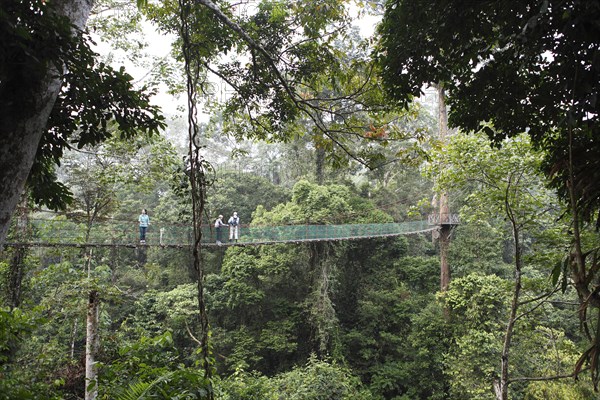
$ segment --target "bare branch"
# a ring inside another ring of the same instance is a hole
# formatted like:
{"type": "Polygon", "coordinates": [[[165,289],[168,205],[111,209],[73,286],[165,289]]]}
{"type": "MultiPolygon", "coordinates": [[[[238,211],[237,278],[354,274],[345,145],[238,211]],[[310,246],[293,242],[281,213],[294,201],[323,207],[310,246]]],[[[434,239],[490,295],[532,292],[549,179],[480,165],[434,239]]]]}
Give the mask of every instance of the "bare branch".
{"type": "Polygon", "coordinates": [[[569,374],[558,375],[545,377],[522,377],[512,378],[507,381],[508,384],[516,382],[533,381],[550,381],[563,379],[570,378],[574,378],[580,373],[589,369],[590,368],[586,368],[579,371],[578,373],[576,372],[569,374]]]}
{"type": "Polygon", "coordinates": [[[559,287],[555,287],[552,291],[542,294],[540,296],[526,300],[523,301],[519,303],[519,306],[527,304],[533,302],[549,297],[559,291],[560,289],[559,287]]]}
{"type": "Polygon", "coordinates": [[[186,330],[193,341],[196,342],[199,346],[203,346],[202,345],[201,341],[200,341],[195,337],[191,331],[187,322],[186,320],[185,323],[186,330]]]}

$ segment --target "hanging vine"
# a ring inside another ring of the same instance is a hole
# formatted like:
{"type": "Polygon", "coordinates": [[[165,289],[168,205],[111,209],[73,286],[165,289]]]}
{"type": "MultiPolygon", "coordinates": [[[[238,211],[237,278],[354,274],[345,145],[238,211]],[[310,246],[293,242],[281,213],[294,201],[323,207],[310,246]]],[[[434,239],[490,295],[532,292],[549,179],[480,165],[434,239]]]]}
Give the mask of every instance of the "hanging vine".
{"type": "Polygon", "coordinates": [[[315,331],[315,337],[318,343],[318,355],[324,358],[336,353],[336,345],[338,341],[336,334],[338,324],[338,320],[335,308],[331,296],[333,292],[333,282],[335,274],[335,264],[332,260],[332,248],[330,244],[322,242],[309,243],[309,264],[314,275],[313,289],[310,298],[311,303],[309,313],[310,317],[310,321],[315,331]]]}
{"type": "MultiPolygon", "coordinates": [[[[188,120],[188,164],[192,203],[192,218],[194,235],[193,254],[194,269],[196,273],[199,311],[200,333],[200,353],[205,376],[209,385],[212,380],[214,368],[209,339],[209,324],[204,297],[203,285],[204,273],[201,255],[201,244],[202,234],[201,227],[206,197],[206,189],[208,185],[207,172],[212,167],[201,155],[202,148],[197,118],[197,111],[198,89],[201,83],[201,65],[193,55],[195,46],[190,31],[190,27],[193,22],[192,4],[187,0],[179,0],[181,30],[180,35],[182,42],[182,52],[184,60],[187,94],[188,120]]],[[[213,390],[208,390],[207,399],[214,399],[213,390]]]]}

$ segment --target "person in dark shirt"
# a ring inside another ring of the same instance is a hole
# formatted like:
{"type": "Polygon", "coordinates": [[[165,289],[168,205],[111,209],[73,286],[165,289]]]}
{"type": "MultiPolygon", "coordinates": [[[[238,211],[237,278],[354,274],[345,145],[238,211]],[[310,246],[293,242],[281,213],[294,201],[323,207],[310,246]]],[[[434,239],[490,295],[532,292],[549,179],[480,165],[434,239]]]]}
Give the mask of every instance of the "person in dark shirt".
{"type": "Polygon", "coordinates": [[[228,225],[223,222],[223,215],[219,215],[219,216],[216,220],[214,225],[216,229],[216,244],[218,244],[218,245],[222,244],[222,235],[223,227],[228,226],[228,225]]]}

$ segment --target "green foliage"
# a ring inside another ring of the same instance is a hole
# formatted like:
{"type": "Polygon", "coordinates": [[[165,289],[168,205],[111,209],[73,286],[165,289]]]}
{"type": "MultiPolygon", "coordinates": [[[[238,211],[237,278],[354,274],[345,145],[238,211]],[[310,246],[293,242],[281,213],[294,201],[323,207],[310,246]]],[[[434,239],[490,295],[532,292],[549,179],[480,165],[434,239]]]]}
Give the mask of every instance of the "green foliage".
{"type": "Polygon", "coordinates": [[[288,190],[282,187],[270,183],[267,179],[248,173],[241,173],[225,172],[218,175],[218,179],[215,182],[208,190],[208,197],[207,212],[209,216],[223,214],[227,220],[235,211],[240,217],[242,224],[249,224],[252,218],[252,214],[259,205],[268,210],[289,199],[288,190]]]}
{"type": "Polygon", "coordinates": [[[152,391],[154,387],[159,385],[163,382],[168,381],[173,374],[173,371],[159,377],[152,382],[142,382],[130,383],[130,384],[126,392],[118,397],[121,400],[132,400],[143,399],[147,398],[148,394],[152,391]]]}
{"type": "MultiPolygon", "coordinates": [[[[580,349],[559,327],[555,327],[551,322],[544,321],[540,313],[527,319],[522,329],[517,332],[519,340],[517,346],[521,351],[517,350],[516,355],[519,362],[514,370],[525,376],[554,376],[567,375],[572,372],[571,368],[576,362],[579,356],[580,349]],[[535,362],[530,361],[531,357],[523,356],[525,352],[530,352],[537,355],[535,362]]],[[[546,312],[551,309],[546,306],[546,312]]],[[[575,318],[570,318],[574,322],[575,318]]]]}
{"type": "Polygon", "coordinates": [[[457,338],[445,362],[448,368],[444,371],[450,377],[450,392],[452,397],[459,399],[465,398],[482,400],[487,399],[491,400],[495,398],[491,384],[491,377],[495,376],[498,363],[493,361],[499,359],[501,352],[501,335],[492,332],[470,329],[464,333],[464,336],[457,338]]]}
{"type": "Polygon", "coordinates": [[[568,380],[570,381],[548,382],[535,382],[528,385],[525,395],[524,400],[585,400],[597,397],[597,393],[593,391],[593,389],[584,383],[576,381],[575,382],[568,380]]]}
{"type": "Polygon", "coordinates": [[[156,133],[164,125],[156,107],[149,104],[149,96],[142,91],[133,91],[132,77],[128,75],[122,70],[117,73],[101,63],[100,71],[96,70],[89,72],[90,64],[72,72],[74,82],[69,82],[68,86],[72,92],[78,90],[77,95],[68,93],[66,98],[59,97],[49,123],[56,127],[46,135],[34,165],[33,174],[30,178],[30,186],[35,189],[33,193],[37,201],[44,201],[42,196],[37,194],[36,190],[44,187],[39,180],[35,180],[37,171],[44,172],[43,163],[45,159],[52,159],[54,163],[59,164],[64,151],[71,148],[73,142],[80,149],[86,146],[93,146],[107,140],[113,136],[110,122],[114,120],[117,133],[121,140],[128,140],[142,132],[156,133]],[[113,97],[98,99],[90,96],[99,96],[100,93],[112,93],[113,97]],[[73,130],[84,128],[77,138],[71,138],[73,130]],[[80,114],[74,113],[73,109],[89,110],[80,114]],[[102,116],[98,117],[95,110],[103,110],[102,116]],[[93,75],[81,77],[78,74],[88,73],[93,75]],[[79,87],[81,82],[87,82],[87,86],[79,87]],[[78,106],[80,102],[86,104],[86,108],[78,106]]]}
{"type": "MultiPolygon", "coordinates": [[[[219,351],[229,353],[227,364],[230,370],[240,367],[251,368],[255,365],[262,370],[281,370],[296,360],[300,360],[312,351],[340,356],[337,311],[337,280],[340,273],[334,266],[338,257],[346,257],[347,248],[316,244],[294,248],[287,246],[270,246],[259,250],[243,249],[231,249],[227,251],[222,267],[221,279],[210,279],[208,288],[210,308],[220,323],[230,334],[215,329],[219,351]]],[[[287,203],[278,205],[269,212],[259,206],[253,217],[253,224],[301,223],[314,220],[324,223],[351,221],[358,219],[365,221],[389,221],[389,217],[358,198],[347,187],[340,185],[321,186],[301,181],[294,186],[292,200],[287,203]]]]}
{"type": "Polygon", "coordinates": [[[11,374],[1,371],[3,378],[0,382],[0,400],[36,400],[41,398],[51,400],[60,400],[64,399],[56,387],[61,385],[61,381],[57,380],[52,384],[48,384],[41,382],[32,381],[29,377],[24,377],[17,374],[11,374]]]}
{"type": "Polygon", "coordinates": [[[383,166],[372,171],[369,171],[368,176],[373,176],[372,179],[376,179],[377,185],[369,184],[365,184],[363,196],[372,199],[379,209],[383,210],[394,217],[394,221],[401,221],[409,219],[413,217],[416,219],[423,219],[425,215],[431,213],[431,199],[433,195],[431,192],[431,181],[423,176],[419,168],[405,167],[400,167],[395,164],[383,166]],[[425,199],[419,204],[418,199],[425,199]]]}
{"type": "Polygon", "coordinates": [[[16,353],[21,345],[27,340],[34,331],[36,326],[46,321],[38,315],[38,311],[30,312],[17,308],[10,310],[6,308],[0,308],[0,377],[0,399],[4,400],[31,399],[35,399],[43,397],[49,399],[57,399],[61,397],[54,394],[54,390],[50,385],[31,379],[35,374],[29,376],[21,373],[18,368],[14,368],[11,364],[14,360],[16,353]]]}
{"type": "Polygon", "coordinates": [[[365,223],[370,222],[392,222],[391,218],[368,202],[355,196],[348,187],[341,185],[319,185],[311,183],[306,180],[301,180],[294,185],[292,192],[292,198],[290,202],[284,204],[280,204],[270,212],[266,211],[263,207],[258,207],[253,216],[253,224],[259,225],[282,224],[337,224],[349,222],[365,223]]]}
{"type": "Polygon", "coordinates": [[[224,400],[249,400],[260,399],[269,400],[286,399],[319,400],[323,399],[334,400],[350,400],[358,399],[365,400],[374,399],[349,369],[334,362],[323,360],[319,360],[312,355],[304,366],[298,366],[287,372],[269,378],[257,373],[238,370],[226,378],[219,382],[217,392],[220,392],[218,398],[224,400]]]}
{"type": "MultiPolygon", "coordinates": [[[[453,280],[448,291],[440,296],[446,306],[450,315],[449,327],[452,331],[453,342],[444,355],[444,373],[448,380],[453,398],[493,399],[492,380],[498,375],[499,361],[505,328],[503,322],[508,312],[511,281],[496,276],[473,273],[464,277],[453,280]]],[[[572,312],[561,314],[560,307],[551,302],[544,304],[531,303],[525,300],[521,306],[520,318],[514,332],[510,355],[510,369],[511,377],[550,377],[570,374],[580,351],[573,341],[564,334],[561,325],[574,327],[575,318],[572,312]]],[[[547,276],[536,277],[532,271],[524,271],[527,277],[523,279],[523,299],[534,298],[550,289],[547,276]]],[[[530,389],[518,381],[510,385],[513,396],[522,396],[530,390],[536,392],[535,383],[530,389]]],[[[559,305],[561,300],[555,299],[559,305]]]]}
{"type": "Polygon", "coordinates": [[[439,83],[448,89],[449,123],[468,131],[483,131],[499,145],[506,136],[515,136],[527,131],[535,145],[546,150],[544,157],[544,171],[565,202],[570,202],[569,186],[573,189],[578,214],[587,221],[597,218],[599,185],[597,176],[600,145],[598,139],[600,103],[597,99],[600,71],[594,67],[597,61],[599,28],[596,23],[600,7],[599,0],[578,0],[567,2],[530,0],[499,9],[494,3],[480,2],[466,7],[459,1],[393,1],[388,4],[380,29],[381,39],[376,54],[387,92],[404,105],[428,83],[439,83]],[[492,129],[481,122],[491,123],[497,129],[492,129]]]}
{"type": "Polygon", "coordinates": [[[36,324],[40,323],[41,320],[28,313],[22,311],[21,309],[17,308],[10,310],[6,308],[0,308],[0,366],[4,367],[9,360],[11,351],[17,346],[19,342],[23,340],[25,336],[30,334],[36,324]]]}
{"type": "Polygon", "coordinates": [[[120,50],[127,52],[127,56],[130,60],[137,61],[137,65],[144,54],[143,50],[147,50],[148,46],[148,42],[143,38],[142,18],[142,14],[135,5],[129,2],[123,3],[116,0],[100,0],[95,2],[89,19],[87,25],[89,30],[96,33],[104,43],[109,42],[112,50],[120,50]],[[110,10],[113,12],[106,12],[110,10]]]}
{"type": "Polygon", "coordinates": [[[230,329],[225,332],[221,332],[215,331],[214,337],[217,344],[217,350],[220,354],[222,351],[229,354],[224,367],[225,371],[248,368],[257,369],[265,362],[265,353],[269,356],[270,351],[261,346],[254,326],[246,327],[244,323],[236,329],[230,329]]]}
{"type": "Polygon", "coordinates": [[[177,335],[187,335],[186,330],[194,326],[197,318],[198,308],[196,286],[192,283],[187,283],[176,287],[171,290],[158,291],[156,290],[148,290],[136,301],[135,306],[134,322],[136,327],[141,328],[148,334],[154,335],[167,330],[170,332],[177,332],[177,335]]]}
{"type": "Polygon", "coordinates": [[[275,381],[256,372],[249,372],[239,369],[229,375],[218,383],[216,390],[220,400],[251,400],[255,399],[274,400],[279,399],[276,389],[276,385],[275,381]]]}
{"type": "Polygon", "coordinates": [[[406,256],[409,242],[405,237],[394,240],[371,241],[348,251],[349,260],[340,277],[340,286],[336,301],[339,316],[343,357],[354,368],[376,398],[444,398],[445,377],[442,373],[442,360],[450,334],[442,317],[442,311],[432,295],[439,287],[437,261],[432,258],[406,256]]]}
{"type": "MultiPolygon", "coordinates": [[[[60,65],[60,59],[70,52],[74,52],[77,41],[73,38],[70,31],[71,27],[68,20],[58,17],[56,13],[50,12],[53,5],[46,4],[42,1],[25,1],[21,2],[2,3],[0,10],[0,33],[4,39],[1,44],[0,51],[1,62],[0,67],[0,79],[3,83],[2,96],[18,95],[30,97],[33,83],[44,77],[49,66],[60,65]],[[15,78],[26,77],[31,79],[23,80],[32,86],[14,87],[15,78]]],[[[25,115],[29,110],[23,109],[14,111],[25,115]]],[[[33,104],[35,98],[30,98],[28,104],[33,104]]],[[[1,110],[5,112],[10,110],[1,110]]]]}
{"type": "Polygon", "coordinates": [[[464,223],[455,228],[449,250],[449,262],[452,267],[452,273],[453,277],[462,277],[475,270],[485,275],[492,274],[508,278],[512,273],[513,267],[506,263],[504,256],[505,249],[509,242],[508,235],[505,231],[505,221],[497,219],[495,220],[490,219],[487,221],[472,223],[464,223]]]}
{"type": "MultiPolygon", "coordinates": [[[[464,210],[469,222],[455,231],[452,259],[457,277],[440,305],[432,295],[438,290],[438,265],[425,236],[364,240],[348,243],[204,249],[206,298],[217,365],[222,376],[214,390],[223,400],[328,399],[403,399],[490,398],[489,382],[496,371],[509,283],[503,259],[504,227],[497,218],[502,191],[470,181],[483,167],[496,182],[505,183],[507,166],[526,175],[523,186],[538,195],[539,177],[530,173],[541,159],[521,137],[507,143],[503,153],[490,148],[482,137],[459,137],[437,160],[456,162],[449,167],[431,166],[441,186],[477,189],[464,210]],[[450,310],[450,320],[445,319],[443,304],[450,310]],[[309,354],[319,350],[320,360],[309,354]]],[[[360,183],[360,170],[325,176],[336,184],[318,185],[305,180],[294,182],[296,176],[313,174],[312,152],[333,151],[333,140],[372,161],[384,161],[367,155],[381,143],[390,157],[416,160],[421,154],[417,141],[397,147],[389,140],[414,137],[403,132],[416,128],[415,139],[421,140],[432,121],[415,122],[413,113],[389,126],[368,126],[371,118],[382,122],[387,115],[362,115],[346,120],[371,142],[365,144],[339,135],[326,136],[314,126],[320,123],[334,130],[344,125],[333,116],[353,111],[348,98],[325,108],[325,97],[335,98],[348,89],[363,90],[364,52],[350,45],[356,37],[322,34],[346,22],[345,1],[262,2],[250,16],[221,3],[224,14],[240,24],[276,60],[290,62],[282,68],[296,93],[286,93],[263,54],[255,49],[247,52],[247,65],[232,57],[219,66],[221,74],[232,81],[239,95],[230,101],[224,122],[209,129],[223,147],[223,133],[231,131],[238,137],[281,140],[316,132],[312,140],[298,141],[276,150],[295,162],[299,173],[277,168],[277,157],[268,160],[267,174],[276,183],[286,173],[288,183],[296,183],[291,193],[267,181],[245,163],[235,166],[240,172],[219,172],[214,186],[208,190],[208,217],[238,211],[244,224],[293,224],[382,223],[405,218],[415,192],[421,197],[431,191],[429,183],[391,164],[367,175],[380,186],[343,184],[343,175],[360,183]],[[318,105],[324,110],[311,121],[298,120],[297,105],[318,105]],[[253,119],[238,119],[240,109],[251,110],[253,119]],[[333,45],[340,37],[348,46],[333,45]]],[[[211,386],[201,374],[192,334],[197,331],[197,282],[192,282],[189,250],[148,248],[148,260],[138,264],[131,249],[110,252],[96,249],[97,259],[58,263],[46,260],[32,281],[34,290],[26,302],[43,304],[49,317],[22,348],[12,373],[2,384],[25,387],[32,380],[54,381],[70,396],[83,387],[81,373],[69,382],[67,372],[77,371],[83,343],[84,293],[91,288],[103,288],[105,299],[101,317],[102,347],[99,382],[100,398],[204,398],[211,386]],[[105,287],[108,282],[119,287],[119,297],[105,287]],[[97,267],[87,280],[85,265],[97,267]],[[77,351],[70,357],[69,344],[77,351]]],[[[69,133],[78,145],[104,140],[97,162],[107,167],[87,174],[69,164],[69,172],[79,176],[80,188],[111,196],[113,202],[105,214],[134,224],[140,208],[150,208],[152,221],[189,222],[189,198],[178,198],[171,188],[171,174],[186,177],[171,145],[155,136],[139,135],[133,127],[125,126],[125,142],[117,140],[121,131],[110,122],[118,114],[109,107],[106,116],[73,113],[74,120],[60,119],[66,127],[85,122],[81,138],[75,129],[69,133]],[[102,137],[103,124],[112,137],[102,137]]],[[[552,366],[571,364],[577,348],[575,326],[567,315],[574,312],[562,302],[528,310],[517,333],[515,375],[526,371],[530,375],[565,372],[552,366]]],[[[223,53],[250,48],[209,9],[194,3],[190,7],[194,59],[212,66],[223,53]]],[[[540,236],[528,236],[527,249],[536,250],[524,271],[524,290],[533,298],[548,288],[543,269],[557,262],[556,247],[563,246],[556,230],[542,241],[540,236]]],[[[85,100],[97,108],[106,105],[86,92],[106,88],[109,82],[125,90],[132,82],[122,71],[109,71],[99,64],[101,75],[66,92],[77,103],[85,100]]],[[[164,32],[179,32],[178,2],[151,3],[138,2],[164,32]]],[[[514,397],[580,393],[557,387],[533,384],[518,386],[514,397]]],[[[64,224],[82,239],[86,226],[67,219],[64,224]]],[[[361,96],[371,104],[381,100],[379,86],[361,96]]],[[[541,211],[538,203],[520,203],[525,214],[541,211]]],[[[124,104],[144,103],[145,97],[124,98],[124,104]]],[[[568,292],[560,300],[571,301],[568,292]]]]}
{"type": "Polygon", "coordinates": [[[406,256],[394,262],[398,278],[415,292],[420,293],[433,293],[439,288],[439,276],[438,278],[439,263],[436,258],[426,257],[416,257],[406,256]]]}
{"type": "Polygon", "coordinates": [[[458,133],[451,137],[449,143],[433,152],[432,157],[435,161],[427,169],[429,176],[436,177],[437,191],[463,188],[472,182],[475,186],[466,200],[466,204],[462,210],[463,219],[467,221],[487,221],[491,216],[500,215],[516,219],[520,225],[526,224],[530,227],[544,222],[541,218],[551,205],[552,195],[545,187],[538,173],[542,155],[533,149],[528,136],[522,135],[506,141],[501,148],[491,147],[490,141],[482,135],[469,135],[458,133]]]}
{"type": "Polygon", "coordinates": [[[411,316],[411,331],[407,338],[410,350],[406,352],[409,356],[405,363],[405,368],[408,372],[403,383],[406,392],[405,397],[412,398],[424,398],[432,400],[440,400],[449,398],[449,383],[445,371],[444,358],[452,344],[452,336],[442,308],[440,302],[431,301],[411,316]]]}
{"type": "Polygon", "coordinates": [[[495,375],[501,351],[503,332],[503,322],[507,314],[507,301],[509,294],[509,282],[505,281],[498,277],[490,275],[471,274],[465,277],[453,280],[448,291],[442,295],[451,315],[454,341],[445,358],[445,372],[450,378],[451,393],[453,398],[492,399],[493,395],[491,388],[491,377],[495,375]]]}
{"type": "MultiPolygon", "coordinates": [[[[381,28],[382,38],[377,52],[383,77],[390,94],[404,104],[427,82],[440,84],[448,90],[449,123],[468,131],[482,131],[498,145],[505,146],[505,137],[518,137],[525,131],[535,146],[541,150],[540,166],[563,202],[569,205],[568,219],[572,218],[573,232],[564,232],[571,241],[571,254],[565,256],[562,264],[555,261],[551,264],[553,280],[567,290],[569,274],[575,284],[582,307],[598,307],[597,299],[590,301],[596,291],[587,284],[597,279],[597,262],[588,258],[588,254],[596,254],[597,242],[584,251],[579,234],[594,220],[599,227],[600,188],[598,176],[600,104],[597,100],[600,71],[594,67],[597,63],[599,28],[597,24],[600,2],[578,0],[566,2],[548,1],[522,1],[512,7],[499,8],[491,3],[481,2],[466,8],[459,2],[390,2],[381,28]]],[[[588,333],[594,344],[582,359],[597,358],[599,339],[588,333]]],[[[583,325],[587,324],[588,316],[597,314],[586,310],[581,312],[583,325]]],[[[537,211],[529,210],[538,222],[542,219],[539,205],[537,211]]],[[[594,362],[593,380],[598,384],[598,364],[594,362]]]]}
{"type": "Polygon", "coordinates": [[[273,246],[257,250],[233,248],[227,251],[227,256],[224,260],[220,277],[209,275],[207,279],[207,305],[213,319],[217,322],[221,329],[215,329],[214,337],[217,353],[229,353],[225,363],[228,369],[232,371],[239,367],[273,368],[277,371],[289,365],[292,360],[291,356],[299,347],[298,328],[302,321],[300,313],[302,301],[306,291],[302,286],[308,284],[307,278],[301,268],[302,258],[300,253],[284,246],[273,246]],[[294,288],[290,292],[290,282],[294,288]]]}
{"type": "Polygon", "coordinates": [[[298,212],[304,219],[304,223],[332,223],[345,214],[349,214],[350,208],[347,199],[350,193],[346,187],[338,185],[322,186],[318,186],[305,181],[301,181],[294,185],[292,199],[292,203],[299,207],[298,212]]]}
{"type": "Polygon", "coordinates": [[[491,134],[498,139],[503,138],[503,133],[518,134],[528,129],[532,137],[540,140],[559,125],[597,128],[597,104],[589,95],[598,89],[598,71],[590,67],[594,62],[598,29],[594,24],[600,6],[598,1],[577,1],[560,7],[556,2],[523,1],[513,7],[499,9],[490,3],[478,3],[464,8],[460,2],[415,1],[411,2],[396,1],[389,4],[380,28],[381,40],[377,55],[383,67],[381,71],[390,93],[400,100],[406,100],[410,94],[417,95],[425,83],[444,83],[450,90],[449,106],[451,121],[467,130],[479,130],[481,121],[490,121],[500,130],[491,134]],[[586,117],[586,113],[592,113],[594,118],[586,117]],[[569,114],[568,121],[562,120],[569,114]]]}
{"type": "MultiPolygon", "coordinates": [[[[32,271],[35,271],[41,260],[34,253],[23,248],[6,248],[0,254],[0,307],[13,307],[18,303],[26,303],[30,296],[32,271]]],[[[9,235],[13,232],[13,241],[26,240],[15,232],[9,231],[9,235]]]]}
{"type": "Polygon", "coordinates": [[[211,389],[211,385],[204,377],[204,373],[196,367],[187,367],[182,364],[180,355],[174,345],[171,333],[167,331],[155,337],[140,336],[139,339],[122,346],[118,349],[118,357],[112,359],[110,363],[103,364],[100,373],[99,398],[104,399],[116,398],[125,400],[134,399],[176,399],[187,400],[208,398],[208,394],[211,389]]]}
{"type": "Polygon", "coordinates": [[[317,400],[323,399],[334,400],[348,400],[360,398],[366,400],[372,398],[368,391],[364,390],[359,380],[353,375],[351,371],[335,363],[330,363],[326,361],[319,361],[315,357],[311,357],[305,366],[296,368],[277,377],[277,391],[280,398],[290,399],[317,400]]]}
{"type": "Polygon", "coordinates": [[[466,277],[453,280],[451,288],[447,292],[442,295],[451,312],[460,315],[460,324],[456,327],[459,329],[474,329],[490,331],[495,331],[501,324],[506,312],[506,303],[510,283],[499,278],[493,275],[483,275],[476,273],[472,273],[466,277]]]}
{"type": "Polygon", "coordinates": [[[231,297],[227,299],[227,306],[231,309],[241,309],[251,313],[257,304],[266,297],[265,291],[255,287],[255,281],[260,280],[260,276],[263,272],[267,274],[271,271],[264,271],[256,264],[253,256],[246,254],[239,254],[236,258],[231,257],[231,262],[224,266],[223,275],[230,278],[224,285],[223,288],[231,297]]]}
{"type": "MultiPolygon", "coordinates": [[[[64,151],[75,146],[79,148],[104,142],[110,135],[109,125],[114,122],[122,139],[129,139],[141,132],[154,133],[165,127],[157,106],[150,105],[148,88],[133,89],[133,78],[122,69],[116,70],[105,64],[96,62],[97,55],[90,48],[90,39],[80,32],[74,31],[66,18],[60,19],[52,10],[54,2],[25,1],[3,6],[0,10],[2,35],[11,45],[3,45],[1,50],[2,58],[1,81],[8,83],[2,86],[2,98],[22,98],[28,101],[37,101],[28,87],[12,88],[10,82],[23,82],[17,77],[28,76],[27,82],[37,82],[53,67],[65,72],[63,76],[63,87],[55,103],[38,150],[33,167],[29,175],[28,182],[35,200],[52,208],[64,208],[70,200],[70,192],[57,178],[53,168],[60,163],[64,151]]],[[[28,112],[34,106],[22,108],[19,113],[28,112]]]]}
{"type": "MultiPolygon", "coordinates": [[[[209,96],[208,104],[223,113],[210,124],[217,135],[230,134],[240,142],[244,139],[287,142],[298,136],[310,135],[313,147],[335,165],[348,165],[351,158],[375,168],[386,162],[382,151],[387,147],[395,148],[392,153],[403,159],[409,159],[420,150],[413,140],[416,136],[411,129],[404,129],[404,120],[414,121],[415,113],[400,113],[393,111],[383,99],[379,84],[369,64],[364,45],[357,31],[351,28],[347,0],[327,0],[316,3],[304,1],[285,2],[275,1],[258,2],[248,10],[244,7],[220,1],[216,9],[193,2],[185,11],[190,31],[188,40],[190,58],[201,77],[199,85],[209,96]],[[207,73],[214,73],[226,83],[228,90],[225,100],[219,96],[218,89],[204,78],[207,73]],[[394,139],[402,139],[402,146],[395,146],[394,139]]],[[[179,11],[177,2],[164,2],[159,5],[146,7],[146,14],[165,32],[180,33],[179,11]]],[[[178,41],[175,52],[181,58],[178,41]]]]}
{"type": "MultiPolygon", "coordinates": [[[[355,241],[326,246],[284,245],[256,247],[233,247],[203,254],[210,262],[205,288],[216,364],[222,379],[215,381],[215,394],[224,399],[330,398],[401,399],[488,398],[490,375],[496,373],[498,348],[509,283],[500,277],[482,276],[501,257],[501,237],[486,225],[465,233],[465,238],[485,234],[490,254],[469,244],[461,259],[466,280],[455,279],[445,305],[451,304],[451,320],[445,320],[443,307],[432,296],[439,287],[437,258],[423,255],[420,236],[355,241]],[[314,367],[301,367],[325,338],[326,347],[314,367]],[[480,274],[468,275],[481,264],[480,274]]],[[[28,301],[41,303],[53,317],[36,329],[17,355],[23,367],[9,376],[16,387],[38,390],[24,381],[35,374],[27,371],[24,379],[15,378],[26,369],[57,383],[52,392],[70,394],[83,387],[80,363],[68,355],[71,335],[75,335],[76,356],[82,348],[84,300],[79,294],[110,279],[121,289],[117,298],[107,289],[101,320],[102,349],[99,380],[100,398],[202,398],[210,387],[197,367],[196,343],[189,334],[198,332],[196,283],[190,281],[188,251],[149,248],[148,261],[143,267],[131,262],[133,251],[122,248],[121,255],[96,249],[90,265],[95,266],[94,280],[87,281],[83,260],[54,264],[36,272],[32,284],[35,295],[28,301]]],[[[568,371],[552,369],[559,364],[567,369],[576,355],[578,338],[571,307],[554,301],[522,318],[515,339],[515,376],[535,376],[568,371]]],[[[340,185],[319,186],[303,182],[291,201],[270,211],[261,210],[263,218],[276,221],[284,217],[302,220],[306,214],[330,217],[319,204],[341,205],[350,213],[337,216],[341,222],[363,217],[366,221],[390,218],[354,194],[353,190],[340,185]]],[[[543,249],[554,249],[557,232],[548,232],[548,236],[531,244],[540,252],[539,258],[531,257],[524,271],[524,291],[532,298],[547,288],[548,280],[543,267],[557,256],[543,249]]],[[[122,186],[117,190],[127,208],[144,199],[121,194],[122,186]]],[[[514,396],[523,396],[528,385],[514,385],[514,396]]],[[[44,253],[50,256],[68,258],[70,252],[56,253],[44,253]]],[[[571,301],[567,293],[560,301],[571,301]]]]}

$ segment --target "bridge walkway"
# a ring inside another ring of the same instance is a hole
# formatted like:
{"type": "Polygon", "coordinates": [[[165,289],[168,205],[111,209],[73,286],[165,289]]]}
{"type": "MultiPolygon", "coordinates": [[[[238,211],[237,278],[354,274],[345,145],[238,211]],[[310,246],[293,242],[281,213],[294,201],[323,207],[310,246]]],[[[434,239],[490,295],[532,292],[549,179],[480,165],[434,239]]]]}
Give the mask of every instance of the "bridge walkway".
{"type": "MultiPolygon", "coordinates": [[[[26,239],[15,240],[7,239],[5,246],[46,247],[60,247],[64,246],[81,247],[121,247],[158,246],[170,248],[178,248],[191,247],[193,243],[193,231],[190,225],[184,224],[154,223],[148,228],[145,245],[139,243],[139,231],[137,223],[110,220],[93,224],[88,234],[86,224],[59,218],[53,219],[32,219],[24,231],[26,239]]],[[[239,233],[239,240],[235,242],[228,242],[229,230],[225,227],[223,233],[223,244],[217,244],[215,228],[207,225],[202,227],[202,245],[207,247],[222,246],[243,246],[266,245],[281,243],[296,243],[322,241],[341,241],[415,234],[432,231],[439,228],[426,221],[409,221],[397,223],[362,224],[314,225],[247,226],[241,225],[239,233]]]]}

